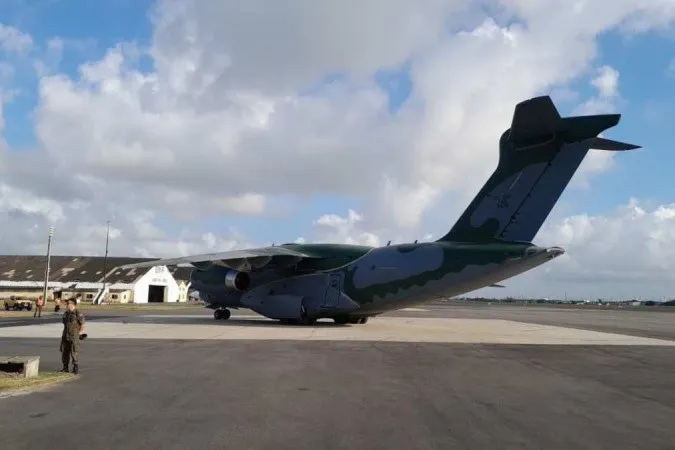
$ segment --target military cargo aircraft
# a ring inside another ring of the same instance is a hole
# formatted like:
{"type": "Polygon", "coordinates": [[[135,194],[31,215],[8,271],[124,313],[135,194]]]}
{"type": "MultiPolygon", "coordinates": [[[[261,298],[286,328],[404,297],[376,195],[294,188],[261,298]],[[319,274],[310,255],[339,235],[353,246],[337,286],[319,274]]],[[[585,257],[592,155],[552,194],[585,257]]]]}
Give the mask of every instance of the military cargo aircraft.
{"type": "Polygon", "coordinates": [[[194,267],[191,276],[191,287],[198,291],[218,320],[230,318],[230,308],[246,308],[271,319],[300,324],[312,324],[323,317],[341,324],[364,324],[369,317],[436,299],[454,297],[485,287],[500,287],[499,282],[537,267],[563,254],[562,247],[538,247],[532,241],[590,149],[617,151],[637,149],[641,147],[599,137],[600,133],[618,124],[620,114],[561,117],[549,96],[540,96],[523,101],[515,106],[511,126],[499,137],[499,165],[448,233],[434,242],[408,243],[378,247],[324,243],[306,244],[292,243],[268,247],[156,260],[127,265],[123,268],[182,265],[188,264],[194,267]]]}

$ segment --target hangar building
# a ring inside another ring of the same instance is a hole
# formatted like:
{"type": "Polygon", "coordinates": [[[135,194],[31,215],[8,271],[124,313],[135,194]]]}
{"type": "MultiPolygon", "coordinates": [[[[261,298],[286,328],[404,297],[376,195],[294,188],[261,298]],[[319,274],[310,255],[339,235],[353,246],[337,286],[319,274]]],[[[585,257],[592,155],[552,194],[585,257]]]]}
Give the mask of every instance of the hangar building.
{"type": "MultiPolygon", "coordinates": [[[[132,303],[187,302],[191,268],[158,266],[147,269],[118,269],[122,265],[153,260],[149,258],[107,257],[107,264],[104,257],[79,256],[51,256],[47,298],[49,302],[54,299],[66,299],[78,296],[81,302],[98,302],[100,298],[106,303],[132,303]],[[103,291],[104,269],[106,273],[106,292],[103,291]]],[[[13,295],[35,298],[42,294],[46,264],[46,256],[20,255],[1,255],[0,260],[0,298],[7,298],[13,295]]]]}

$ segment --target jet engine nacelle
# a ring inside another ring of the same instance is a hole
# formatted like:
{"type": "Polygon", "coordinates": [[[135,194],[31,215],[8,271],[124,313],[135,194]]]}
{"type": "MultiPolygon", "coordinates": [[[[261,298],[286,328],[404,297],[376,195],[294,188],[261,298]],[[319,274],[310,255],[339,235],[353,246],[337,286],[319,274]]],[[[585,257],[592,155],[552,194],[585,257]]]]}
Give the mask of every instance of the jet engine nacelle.
{"type": "Polygon", "coordinates": [[[246,291],[250,287],[251,281],[250,273],[242,272],[232,269],[215,265],[204,269],[197,269],[192,271],[191,276],[191,287],[201,292],[207,292],[216,295],[226,294],[233,291],[238,292],[246,291]]]}
{"type": "Polygon", "coordinates": [[[250,285],[251,280],[250,275],[246,272],[242,272],[232,269],[226,273],[225,278],[225,287],[239,291],[245,291],[250,285]]]}

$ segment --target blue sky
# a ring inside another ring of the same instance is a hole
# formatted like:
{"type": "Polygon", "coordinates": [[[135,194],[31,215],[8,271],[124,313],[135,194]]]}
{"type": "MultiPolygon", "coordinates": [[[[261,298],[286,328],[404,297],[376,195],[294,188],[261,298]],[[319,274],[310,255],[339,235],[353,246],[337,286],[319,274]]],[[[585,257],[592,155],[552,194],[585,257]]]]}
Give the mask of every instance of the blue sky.
{"type": "Polygon", "coordinates": [[[589,197],[584,198],[584,205],[589,212],[601,211],[623,202],[631,196],[660,203],[667,203],[675,201],[671,182],[668,175],[675,162],[675,153],[671,150],[675,137],[675,129],[668,124],[675,113],[675,72],[670,74],[667,69],[675,54],[673,50],[674,38],[653,34],[632,38],[622,37],[612,32],[600,37],[598,65],[609,64],[620,72],[620,91],[623,98],[622,120],[618,126],[611,130],[611,137],[640,145],[645,149],[618,157],[615,171],[596,177],[589,197]],[[651,111],[659,111],[658,117],[651,111]]]}
{"type": "MultiPolygon", "coordinates": [[[[29,33],[40,47],[45,48],[48,40],[58,38],[64,41],[64,52],[58,70],[72,77],[77,77],[78,66],[85,61],[99,59],[105,54],[106,50],[121,41],[134,41],[146,46],[150,41],[152,31],[148,13],[155,1],[145,0],[113,0],[104,2],[89,0],[37,0],[31,3],[32,7],[28,8],[18,0],[0,0],[0,23],[14,26],[25,32],[29,33]]],[[[34,71],[27,70],[16,75],[23,80],[15,84],[22,88],[22,95],[13,102],[5,107],[6,124],[5,137],[14,148],[34,145],[35,141],[29,115],[37,100],[35,85],[36,80],[34,71]]],[[[20,67],[27,69],[22,61],[16,61],[20,67]]]]}
{"type": "MultiPolygon", "coordinates": [[[[675,113],[675,74],[669,74],[667,68],[675,53],[672,38],[653,34],[627,38],[609,32],[600,38],[596,65],[609,64],[620,72],[620,91],[623,99],[621,111],[624,115],[622,123],[610,132],[613,138],[643,145],[645,149],[617,157],[614,171],[594,176],[591,191],[568,189],[560,200],[570,206],[573,213],[601,213],[627,201],[632,196],[658,204],[675,201],[668,173],[675,164],[675,154],[671,149],[675,131],[668,123],[675,113]]],[[[104,2],[91,0],[45,1],[34,2],[30,10],[17,1],[0,0],[0,22],[13,25],[31,34],[38,44],[44,46],[48,38],[59,37],[65,41],[66,46],[60,70],[75,77],[78,65],[84,61],[100,58],[109,47],[120,41],[134,41],[142,45],[149,44],[152,32],[148,14],[153,2],[148,0],[119,0],[104,2]]],[[[272,232],[267,220],[234,219],[206,221],[198,227],[206,232],[234,227],[246,232],[251,239],[262,241],[284,241],[309,234],[312,220],[323,214],[332,213],[345,214],[348,208],[358,208],[359,203],[351,198],[330,198],[318,196],[294,208],[295,215],[276,221],[272,232]]],[[[23,89],[22,95],[5,108],[5,137],[16,151],[36,145],[30,115],[36,101],[34,73],[27,71],[17,75],[19,87],[23,89]]],[[[406,98],[411,87],[404,69],[380,73],[375,80],[389,92],[392,111],[396,110],[406,98]]],[[[594,73],[575,81],[572,86],[582,101],[596,93],[589,82],[594,73]]],[[[577,103],[559,103],[562,114],[569,113],[577,103]]],[[[428,230],[439,234],[446,229],[428,230]]],[[[448,228],[455,217],[448,217],[448,228]]]]}

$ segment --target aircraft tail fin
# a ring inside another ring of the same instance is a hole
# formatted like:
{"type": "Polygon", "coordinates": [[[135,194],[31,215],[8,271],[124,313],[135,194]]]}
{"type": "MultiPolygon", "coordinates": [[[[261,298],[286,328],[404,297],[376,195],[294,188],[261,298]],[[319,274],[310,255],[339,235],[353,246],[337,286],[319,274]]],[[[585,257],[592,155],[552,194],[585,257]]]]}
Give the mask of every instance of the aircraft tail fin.
{"type": "Polygon", "coordinates": [[[636,150],[639,146],[597,137],[600,133],[618,124],[621,114],[561,117],[549,96],[540,96],[516,104],[511,125],[502,135],[499,142],[499,160],[497,168],[449,232],[438,241],[475,242],[496,239],[531,243],[590,149],[614,151],[636,150]]]}

